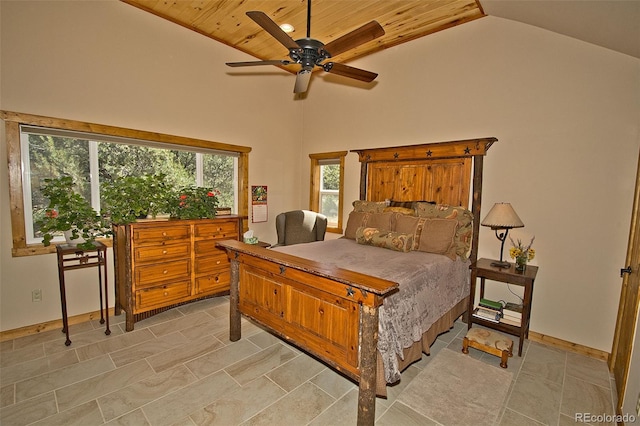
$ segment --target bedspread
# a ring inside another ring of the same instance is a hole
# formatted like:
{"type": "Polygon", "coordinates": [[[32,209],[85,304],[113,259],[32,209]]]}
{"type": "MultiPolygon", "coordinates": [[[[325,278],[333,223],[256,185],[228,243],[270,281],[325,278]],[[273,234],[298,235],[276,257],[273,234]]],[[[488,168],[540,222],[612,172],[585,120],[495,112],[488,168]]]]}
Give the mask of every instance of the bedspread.
{"type": "Polygon", "coordinates": [[[397,357],[403,358],[403,350],[421,339],[423,333],[443,315],[469,294],[469,261],[452,260],[446,256],[415,251],[404,253],[377,247],[357,244],[354,240],[341,238],[333,240],[287,246],[281,246],[273,249],[289,254],[345,269],[397,282],[400,288],[398,292],[386,298],[379,311],[379,325],[378,348],[383,361],[386,383],[394,383],[400,379],[400,374],[397,357]]]}

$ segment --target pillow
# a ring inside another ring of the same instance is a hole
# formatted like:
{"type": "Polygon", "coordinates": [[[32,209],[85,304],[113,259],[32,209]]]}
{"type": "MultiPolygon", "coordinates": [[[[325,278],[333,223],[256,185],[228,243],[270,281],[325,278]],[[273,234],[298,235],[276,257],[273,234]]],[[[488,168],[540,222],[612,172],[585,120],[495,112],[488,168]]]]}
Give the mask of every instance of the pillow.
{"type": "Polygon", "coordinates": [[[418,250],[429,253],[442,254],[455,261],[457,255],[455,241],[456,231],[458,227],[458,222],[454,219],[428,218],[424,220],[423,228],[419,238],[418,250]]]}
{"type": "Polygon", "coordinates": [[[357,243],[404,252],[410,252],[413,246],[413,236],[390,231],[381,231],[377,228],[361,227],[356,231],[356,239],[357,243]]]}
{"type": "Polygon", "coordinates": [[[395,221],[395,227],[393,230],[397,232],[412,235],[414,244],[413,250],[417,250],[419,243],[420,239],[420,235],[422,231],[424,222],[426,221],[426,218],[421,218],[414,216],[401,215],[397,215],[395,221]]]}
{"type": "Polygon", "coordinates": [[[365,225],[367,221],[367,217],[371,214],[361,211],[352,211],[349,215],[346,228],[345,230],[344,237],[350,239],[356,239],[356,232],[358,228],[365,225]]]}
{"type": "Polygon", "coordinates": [[[416,213],[418,217],[455,219],[458,223],[458,228],[456,232],[455,240],[456,254],[464,260],[466,259],[471,245],[473,232],[473,224],[472,226],[473,217],[472,213],[468,210],[461,207],[450,206],[442,204],[438,204],[434,205],[430,203],[420,202],[416,204],[416,213]]]}
{"type": "Polygon", "coordinates": [[[386,201],[377,202],[360,200],[353,201],[354,211],[358,212],[381,213],[387,205],[386,201]]]}
{"type": "Polygon", "coordinates": [[[386,207],[383,211],[383,213],[391,212],[398,213],[404,215],[416,216],[415,215],[415,210],[411,208],[401,207],[386,207]]]}
{"type": "Polygon", "coordinates": [[[416,203],[420,202],[432,204],[436,204],[436,202],[432,201],[400,201],[390,200],[389,205],[389,206],[394,207],[403,207],[408,208],[415,209],[416,205],[416,203]]]}
{"type": "Polygon", "coordinates": [[[366,223],[362,224],[368,227],[377,228],[383,231],[390,231],[394,229],[395,224],[395,220],[396,214],[390,212],[388,213],[372,213],[368,215],[366,223]]]}

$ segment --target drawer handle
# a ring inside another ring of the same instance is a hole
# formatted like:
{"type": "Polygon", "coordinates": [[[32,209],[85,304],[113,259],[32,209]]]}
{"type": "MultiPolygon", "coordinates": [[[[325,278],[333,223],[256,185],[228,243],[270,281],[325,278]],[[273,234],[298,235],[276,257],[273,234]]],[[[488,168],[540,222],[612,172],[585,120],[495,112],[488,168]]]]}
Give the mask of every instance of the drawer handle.
{"type": "Polygon", "coordinates": [[[164,294],[164,296],[168,296],[169,294],[170,293],[166,291],[162,294],[164,294]]]}
{"type": "Polygon", "coordinates": [[[215,263],[219,265],[221,262],[220,260],[219,260],[215,263]]]}
{"type": "Polygon", "coordinates": [[[163,273],[163,274],[167,274],[168,272],[168,270],[164,270],[163,273]]]}
{"type": "Polygon", "coordinates": [[[166,232],[162,232],[162,236],[167,236],[167,233],[166,232]]]}
{"type": "Polygon", "coordinates": [[[216,276],[215,279],[216,282],[219,282],[219,276],[216,276]]]}
{"type": "Polygon", "coordinates": [[[163,250],[162,254],[163,252],[163,254],[167,254],[167,250],[163,250]]]}

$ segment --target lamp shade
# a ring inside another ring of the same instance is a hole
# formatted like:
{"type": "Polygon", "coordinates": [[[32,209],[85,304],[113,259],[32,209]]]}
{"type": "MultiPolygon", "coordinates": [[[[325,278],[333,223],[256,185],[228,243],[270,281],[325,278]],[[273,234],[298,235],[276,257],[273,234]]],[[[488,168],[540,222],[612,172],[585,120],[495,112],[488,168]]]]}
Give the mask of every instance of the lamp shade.
{"type": "Polygon", "coordinates": [[[481,225],[490,227],[493,229],[507,229],[524,227],[523,223],[513,208],[510,203],[496,203],[491,209],[481,223],[481,225]]]}

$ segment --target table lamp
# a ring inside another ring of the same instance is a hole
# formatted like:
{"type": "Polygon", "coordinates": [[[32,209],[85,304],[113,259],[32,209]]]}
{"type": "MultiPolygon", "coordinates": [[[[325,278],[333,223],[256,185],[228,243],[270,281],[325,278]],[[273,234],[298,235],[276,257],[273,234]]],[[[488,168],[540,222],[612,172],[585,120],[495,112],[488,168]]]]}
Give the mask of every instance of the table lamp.
{"type": "Polygon", "coordinates": [[[496,203],[491,209],[481,223],[481,225],[489,227],[494,230],[497,238],[501,241],[500,258],[499,262],[492,262],[491,266],[503,268],[509,268],[511,263],[503,261],[503,255],[504,243],[510,229],[524,227],[523,223],[509,203],[496,203]]]}

